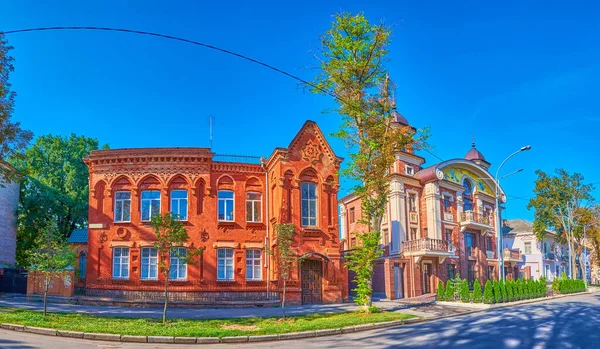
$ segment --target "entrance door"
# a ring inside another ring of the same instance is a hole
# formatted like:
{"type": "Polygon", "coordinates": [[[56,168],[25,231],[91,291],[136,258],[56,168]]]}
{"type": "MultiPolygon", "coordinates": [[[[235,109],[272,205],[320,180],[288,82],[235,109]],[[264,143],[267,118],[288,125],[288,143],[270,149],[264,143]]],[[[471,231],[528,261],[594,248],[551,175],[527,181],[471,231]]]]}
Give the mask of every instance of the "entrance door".
{"type": "Polygon", "coordinates": [[[432,265],[428,263],[424,263],[426,264],[423,264],[423,294],[431,293],[431,287],[430,283],[432,271],[432,265]]]}
{"type": "Polygon", "coordinates": [[[403,268],[401,268],[398,263],[394,264],[394,285],[395,299],[397,299],[404,298],[403,287],[403,268]]]}
{"type": "Polygon", "coordinates": [[[301,268],[302,290],[302,304],[322,304],[322,262],[318,260],[303,260],[301,268]]]}

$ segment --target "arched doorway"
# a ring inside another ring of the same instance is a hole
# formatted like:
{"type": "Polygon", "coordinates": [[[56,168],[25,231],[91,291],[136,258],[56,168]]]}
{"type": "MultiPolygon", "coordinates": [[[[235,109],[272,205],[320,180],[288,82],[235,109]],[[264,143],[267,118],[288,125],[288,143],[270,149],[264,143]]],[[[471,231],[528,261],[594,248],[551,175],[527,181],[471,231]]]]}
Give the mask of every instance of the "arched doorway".
{"type": "Polygon", "coordinates": [[[309,252],[301,257],[301,264],[300,266],[302,286],[302,304],[322,304],[322,289],[323,281],[322,283],[324,265],[323,260],[328,263],[332,261],[325,255],[315,252],[309,252]]]}

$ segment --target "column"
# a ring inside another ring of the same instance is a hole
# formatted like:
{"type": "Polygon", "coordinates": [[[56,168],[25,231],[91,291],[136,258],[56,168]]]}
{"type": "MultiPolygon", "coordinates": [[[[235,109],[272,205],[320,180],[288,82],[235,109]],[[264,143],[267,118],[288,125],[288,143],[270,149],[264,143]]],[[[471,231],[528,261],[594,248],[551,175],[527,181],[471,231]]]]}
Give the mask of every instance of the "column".
{"type": "Polygon", "coordinates": [[[424,197],[426,205],[428,235],[428,237],[435,239],[442,239],[441,226],[441,199],[439,189],[439,185],[436,183],[429,183],[425,185],[425,197],[424,197]]]}

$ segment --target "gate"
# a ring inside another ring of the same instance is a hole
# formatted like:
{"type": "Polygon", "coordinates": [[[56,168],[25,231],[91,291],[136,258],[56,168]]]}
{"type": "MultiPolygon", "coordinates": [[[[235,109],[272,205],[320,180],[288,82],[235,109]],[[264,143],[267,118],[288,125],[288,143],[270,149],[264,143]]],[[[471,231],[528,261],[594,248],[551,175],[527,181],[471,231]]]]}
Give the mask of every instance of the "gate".
{"type": "Polygon", "coordinates": [[[4,269],[2,275],[0,275],[0,293],[17,293],[26,294],[27,288],[27,278],[25,273],[17,269],[4,269]]]}
{"type": "Polygon", "coordinates": [[[322,262],[319,260],[307,260],[302,261],[301,269],[302,289],[302,304],[322,304],[322,262]]]}

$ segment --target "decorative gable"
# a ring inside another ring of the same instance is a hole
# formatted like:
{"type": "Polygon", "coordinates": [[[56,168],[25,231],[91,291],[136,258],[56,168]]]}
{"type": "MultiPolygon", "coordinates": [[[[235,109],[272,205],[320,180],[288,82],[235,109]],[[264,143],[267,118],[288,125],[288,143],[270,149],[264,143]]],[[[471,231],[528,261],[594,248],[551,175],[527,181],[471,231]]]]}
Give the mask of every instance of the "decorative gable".
{"type": "Polygon", "coordinates": [[[330,163],[339,166],[342,160],[336,156],[320,129],[314,121],[307,121],[289,145],[287,149],[292,160],[303,160],[315,165],[326,160],[330,163]]]}

